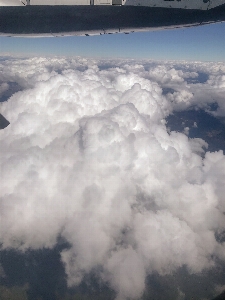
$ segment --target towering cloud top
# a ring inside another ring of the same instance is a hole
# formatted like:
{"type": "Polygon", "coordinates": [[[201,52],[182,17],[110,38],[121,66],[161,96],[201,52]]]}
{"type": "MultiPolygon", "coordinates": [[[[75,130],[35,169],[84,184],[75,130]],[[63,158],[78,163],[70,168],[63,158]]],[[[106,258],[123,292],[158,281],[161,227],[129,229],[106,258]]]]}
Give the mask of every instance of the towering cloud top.
{"type": "Polygon", "coordinates": [[[222,151],[205,153],[208,144],[201,139],[189,139],[187,134],[168,131],[165,118],[174,111],[183,110],[194,105],[209,110],[211,104],[217,99],[217,110],[211,114],[224,116],[225,64],[181,64],[126,61],[97,61],[78,58],[74,60],[34,58],[25,60],[3,60],[0,66],[1,70],[2,94],[10,88],[10,84],[17,83],[22,89],[10,97],[7,102],[1,103],[1,112],[11,124],[0,132],[0,165],[1,169],[0,212],[1,223],[0,232],[0,241],[2,249],[13,248],[23,251],[30,248],[54,247],[59,237],[66,239],[72,247],[61,252],[61,258],[65,265],[69,286],[78,285],[85,275],[93,271],[115,290],[118,299],[139,299],[144,292],[146,276],[155,272],[161,275],[170,274],[185,265],[192,274],[216,266],[216,260],[225,260],[225,245],[215,236],[224,230],[225,158],[222,151]],[[196,80],[202,71],[210,75],[202,84],[196,80]]]}

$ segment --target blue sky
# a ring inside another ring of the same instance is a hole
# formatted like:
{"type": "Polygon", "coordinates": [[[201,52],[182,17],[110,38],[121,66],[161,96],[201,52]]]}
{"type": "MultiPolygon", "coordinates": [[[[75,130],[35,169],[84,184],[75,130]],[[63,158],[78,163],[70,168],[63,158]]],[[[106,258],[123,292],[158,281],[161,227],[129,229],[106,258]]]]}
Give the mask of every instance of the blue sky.
{"type": "Polygon", "coordinates": [[[224,37],[225,29],[225,23],[220,23],[216,24],[182,29],[149,32],[140,32],[127,35],[123,34],[118,34],[101,36],[83,37],[46,38],[16,38],[0,37],[0,55],[4,54],[35,55],[85,56],[90,57],[114,57],[165,60],[163,59],[176,60],[189,60],[212,61],[225,61],[225,41],[224,37]]]}

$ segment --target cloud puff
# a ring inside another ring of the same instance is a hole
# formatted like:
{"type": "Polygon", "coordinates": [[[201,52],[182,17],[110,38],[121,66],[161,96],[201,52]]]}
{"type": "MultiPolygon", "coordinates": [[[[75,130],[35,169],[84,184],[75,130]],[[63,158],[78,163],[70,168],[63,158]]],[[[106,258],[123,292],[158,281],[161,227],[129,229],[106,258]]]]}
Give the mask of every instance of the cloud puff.
{"type": "MultiPolygon", "coordinates": [[[[185,265],[191,273],[198,273],[205,269],[215,266],[217,259],[225,260],[225,245],[215,238],[215,233],[224,230],[225,157],[222,151],[211,153],[204,150],[208,145],[201,139],[189,139],[185,134],[167,131],[165,118],[175,110],[182,110],[195,105],[206,106],[212,102],[211,98],[202,99],[204,87],[210,87],[213,95],[223,96],[223,77],[217,69],[205,83],[188,83],[187,78],[197,78],[196,65],[186,66],[184,62],[178,71],[169,61],[163,65],[150,63],[99,61],[81,59],[49,59],[34,58],[25,60],[6,60],[1,63],[2,74],[1,79],[3,91],[9,82],[16,82],[24,89],[12,96],[7,102],[1,103],[1,113],[10,121],[10,125],[0,132],[0,165],[1,169],[0,212],[1,221],[0,241],[3,250],[11,247],[24,251],[29,248],[54,247],[59,236],[67,240],[71,247],[62,251],[61,256],[65,265],[69,286],[80,284],[85,274],[94,271],[117,292],[117,299],[138,299],[144,293],[146,276],[155,272],[161,275],[169,274],[185,265]],[[163,88],[173,89],[174,93],[163,94],[163,88]]],[[[223,113],[222,99],[218,101],[218,115],[223,113]]],[[[217,66],[207,65],[206,70],[217,66]]]]}

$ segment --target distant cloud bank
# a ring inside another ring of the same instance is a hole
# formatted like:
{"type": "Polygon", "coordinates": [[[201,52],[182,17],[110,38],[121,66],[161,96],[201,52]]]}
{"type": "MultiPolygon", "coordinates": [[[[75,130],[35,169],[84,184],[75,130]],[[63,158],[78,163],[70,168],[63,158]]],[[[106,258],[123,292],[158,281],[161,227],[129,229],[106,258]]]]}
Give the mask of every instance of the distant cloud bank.
{"type": "Polygon", "coordinates": [[[191,274],[215,267],[218,260],[225,261],[225,243],[216,237],[225,230],[225,185],[225,157],[222,151],[207,153],[207,143],[201,139],[190,139],[187,134],[167,130],[165,118],[174,112],[186,110],[192,107],[201,108],[216,116],[225,117],[225,63],[205,63],[129,61],[53,58],[39,58],[19,59],[8,58],[0,60],[0,98],[12,90],[12,94],[8,101],[0,103],[0,112],[11,124],[0,132],[0,166],[1,170],[0,209],[0,242],[2,249],[13,248],[23,251],[30,248],[54,247],[59,236],[67,240],[72,247],[61,252],[61,258],[65,265],[69,286],[78,285],[85,275],[93,270],[117,293],[117,299],[139,299],[144,292],[146,276],[155,272],[161,275],[170,274],[185,264],[191,274]]]}

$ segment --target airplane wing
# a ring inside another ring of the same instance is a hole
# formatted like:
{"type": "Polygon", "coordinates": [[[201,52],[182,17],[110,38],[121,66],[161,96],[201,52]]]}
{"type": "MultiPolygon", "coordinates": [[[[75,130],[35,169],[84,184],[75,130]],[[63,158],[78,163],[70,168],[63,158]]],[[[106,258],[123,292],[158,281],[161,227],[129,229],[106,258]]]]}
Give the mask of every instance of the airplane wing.
{"type": "Polygon", "coordinates": [[[212,300],[225,300],[225,290],[224,292],[212,300]]]}
{"type": "Polygon", "coordinates": [[[8,120],[5,119],[3,115],[0,114],[0,130],[5,128],[10,124],[8,120]]]}
{"type": "Polygon", "coordinates": [[[144,31],[194,26],[216,22],[225,21],[225,0],[140,0],[0,0],[0,35],[11,36],[25,36],[29,37],[48,36],[87,35],[120,33],[127,33],[137,31],[144,31]]]}

